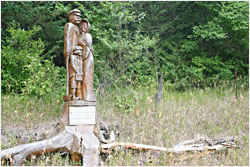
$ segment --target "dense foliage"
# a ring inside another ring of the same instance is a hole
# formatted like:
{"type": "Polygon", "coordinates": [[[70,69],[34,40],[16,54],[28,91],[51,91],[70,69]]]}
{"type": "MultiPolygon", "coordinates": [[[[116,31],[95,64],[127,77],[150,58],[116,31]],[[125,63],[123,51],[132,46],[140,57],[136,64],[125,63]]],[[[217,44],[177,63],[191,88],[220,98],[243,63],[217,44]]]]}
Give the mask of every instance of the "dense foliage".
{"type": "Polygon", "coordinates": [[[2,46],[2,53],[1,51],[2,59],[1,69],[2,79],[2,89],[4,90],[13,91],[31,94],[42,95],[53,92],[53,88],[55,88],[62,85],[60,80],[62,80],[61,78],[60,71],[63,70],[53,64],[53,60],[49,59],[46,59],[42,56],[44,51],[44,44],[39,38],[37,41],[32,39],[32,38],[41,28],[35,25],[32,29],[24,30],[18,27],[18,25],[13,24],[11,28],[7,29],[7,31],[11,36],[6,42],[7,46],[2,46]]]}
{"type": "Polygon", "coordinates": [[[205,84],[209,84],[223,80],[229,81],[234,78],[234,70],[238,69],[238,74],[248,82],[249,64],[249,2],[122,2],[37,2],[2,2],[1,11],[2,18],[1,39],[2,48],[1,55],[2,91],[28,92],[34,94],[42,95],[48,92],[54,92],[53,87],[60,87],[64,90],[65,78],[63,47],[63,31],[67,14],[72,8],[79,8],[83,13],[83,18],[88,18],[92,27],[91,33],[94,39],[95,77],[95,88],[104,89],[108,86],[145,85],[156,83],[158,74],[162,72],[165,82],[169,85],[176,88],[205,84]]]}

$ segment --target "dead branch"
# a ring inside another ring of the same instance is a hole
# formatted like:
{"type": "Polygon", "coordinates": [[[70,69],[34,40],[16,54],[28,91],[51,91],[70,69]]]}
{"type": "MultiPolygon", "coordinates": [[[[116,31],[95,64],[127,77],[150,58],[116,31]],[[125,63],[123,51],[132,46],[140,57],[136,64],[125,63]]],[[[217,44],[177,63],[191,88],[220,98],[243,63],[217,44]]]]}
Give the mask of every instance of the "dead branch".
{"type": "Polygon", "coordinates": [[[214,152],[223,150],[229,148],[239,148],[236,144],[236,138],[232,137],[227,138],[213,140],[204,138],[198,138],[190,140],[185,141],[177,145],[172,148],[167,148],[156,146],[147,145],[130,143],[120,142],[115,142],[108,144],[102,144],[101,147],[101,152],[107,153],[111,153],[114,148],[119,147],[126,149],[131,149],[143,151],[159,151],[171,153],[180,153],[194,151],[201,151],[199,152],[205,151],[209,151],[214,152]]]}

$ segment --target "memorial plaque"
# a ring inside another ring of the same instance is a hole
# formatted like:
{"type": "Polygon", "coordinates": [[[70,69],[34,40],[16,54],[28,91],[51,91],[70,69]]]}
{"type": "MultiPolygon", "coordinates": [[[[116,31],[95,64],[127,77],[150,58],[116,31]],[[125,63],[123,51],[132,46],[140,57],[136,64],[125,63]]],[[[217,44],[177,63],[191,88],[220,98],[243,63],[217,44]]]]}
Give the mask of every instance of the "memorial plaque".
{"type": "Polygon", "coordinates": [[[92,125],[96,124],[95,115],[96,115],[95,111],[96,107],[94,106],[69,106],[69,125],[92,125]]]}

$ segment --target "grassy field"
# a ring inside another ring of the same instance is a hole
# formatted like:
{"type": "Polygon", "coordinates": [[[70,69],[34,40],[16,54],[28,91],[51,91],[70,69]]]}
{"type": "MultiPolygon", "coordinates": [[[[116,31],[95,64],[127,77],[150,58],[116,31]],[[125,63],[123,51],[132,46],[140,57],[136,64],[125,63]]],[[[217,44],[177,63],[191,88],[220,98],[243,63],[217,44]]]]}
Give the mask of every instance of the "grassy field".
{"type": "MultiPolygon", "coordinates": [[[[233,88],[217,87],[214,88],[192,89],[181,92],[164,89],[163,98],[160,104],[155,105],[154,98],[156,91],[156,87],[118,89],[98,96],[98,115],[100,120],[111,126],[111,128],[118,127],[120,135],[118,141],[161,146],[166,147],[172,147],[180,142],[202,136],[206,136],[213,139],[224,137],[235,136],[239,137],[239,143],[240,149],[234,149],[210,155],[200,158],[191,158],[181,161],[173,154],[151,154],[150,152],[140,153],[136,153],[132,151],[122,151],[109,156],[105,162],[104,166],[136,166],[140,165],[147,166],[171,166],[176,165],[181,166],[192,165],[207,166],[205,165],[245,166],[249,166],[249,91],[241,89],[238,93],[238,100],[235,99],[235,92],[233,88]]],[[[58,121],[63,109],[63,103],[61,99],[52,98],[42,99],[26,97],[22,97],[18,95],[2,95],[2,104],[1,125],[2,130],[20,127],[29,130],[42,124],[58,121]]],[[[62,156],[58,153],[52,153],[37,157],[27,161],[25,165],[54,165],[58,166],[69,165],[73,165],[68,160],[69,156],[62,156]]],[[[1,148],[4,149],[17,145],[21,143],[14,135],[8,134],[6,138],[10,142],[6,146],[2,141],[1,148]]]]}

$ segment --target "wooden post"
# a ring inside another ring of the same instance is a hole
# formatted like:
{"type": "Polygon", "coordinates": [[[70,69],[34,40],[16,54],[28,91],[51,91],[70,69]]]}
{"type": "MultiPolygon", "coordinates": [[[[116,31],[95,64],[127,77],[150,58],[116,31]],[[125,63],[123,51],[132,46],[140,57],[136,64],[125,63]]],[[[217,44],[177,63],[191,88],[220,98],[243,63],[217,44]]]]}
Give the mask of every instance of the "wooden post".
{"type": "Polygon", "coordinates": [[[163,94],[163,74],[160,72],[158,76],[158,91],[155,98],[156,100],[156,104],[157,104],[161,101],[163,94]]]}
{"type": "Polygon", "coordinates": [[[236,93],[235,91],[236,95],[235,93],[236,99],[237,100],[238,93],[237,90],[237,68],[235,68],[235,89],[236,93]]]}
{"type": "Polygon", "coordinates": [[[63,116],[62,120],[65,126],[65,128],[72,129],[74,137],[71,153],[73,154],[73,158],[75,162],[79,162],[79,161],[82,156],[83,162],[83,166],[98,166],[99,164],[99,148],[100,142],[94,132],[97,120],[96,106],[96,102],[80,101],[66,101],[65,103],[63,116]]]}

